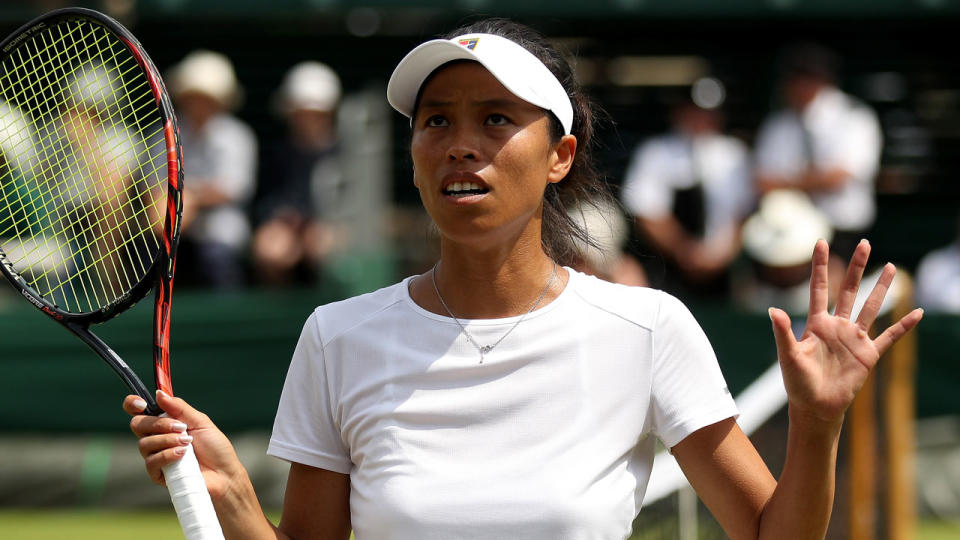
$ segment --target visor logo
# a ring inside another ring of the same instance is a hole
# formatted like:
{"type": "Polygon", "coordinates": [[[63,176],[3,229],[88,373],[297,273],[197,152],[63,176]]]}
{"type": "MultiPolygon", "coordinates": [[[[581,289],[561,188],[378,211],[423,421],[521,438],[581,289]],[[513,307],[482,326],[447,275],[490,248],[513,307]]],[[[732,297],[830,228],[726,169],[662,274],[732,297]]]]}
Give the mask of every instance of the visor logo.
{"type": "Polygon", "coordinates": [[[480,38],[470,38],[468,39],[460,39],[458,43],[462,46],[470,50],[474,50],[480,38]]]}

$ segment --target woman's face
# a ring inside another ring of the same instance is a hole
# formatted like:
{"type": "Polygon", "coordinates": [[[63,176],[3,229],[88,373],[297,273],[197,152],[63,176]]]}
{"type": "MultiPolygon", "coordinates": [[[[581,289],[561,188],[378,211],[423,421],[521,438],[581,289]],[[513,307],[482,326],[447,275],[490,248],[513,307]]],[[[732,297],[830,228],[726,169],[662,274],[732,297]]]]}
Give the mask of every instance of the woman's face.
{"type": "Polygon", "coordinates": [[[445,237],[456,241],[494,243],[515,239],[524,233],[535,234],[539,239],[544,189],[548,183],[560,182],[569,170],[576,147],[576,138],[568,135],[555,143],[550,135],[551,125],[548,115],[541,109],[513,95],[479,63],[463,61],[440,69],[423,88],[413,124],[412,151],[415,181],[426,209],[445,237]]]}

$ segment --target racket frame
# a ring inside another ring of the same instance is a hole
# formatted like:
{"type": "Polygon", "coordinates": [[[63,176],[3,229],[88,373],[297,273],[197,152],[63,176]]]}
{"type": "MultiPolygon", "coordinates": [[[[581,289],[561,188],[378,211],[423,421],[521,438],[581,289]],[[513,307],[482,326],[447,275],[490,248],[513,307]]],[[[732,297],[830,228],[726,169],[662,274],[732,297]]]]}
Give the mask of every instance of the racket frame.
{"type": "Polygon", "coordinates": [[[169,95],[158,70],[138,40],[121,24],[108,16],[93,10],[77,7],[69,7],[55,10],[40,16],[23,25],[0,42],[0,62],[32,37],[57,22],[67,19],[87,19],[108,29],[120,39],[145,73],[152,94],[157,103],[162,123],[167,157],[167,204],[163,234],[158,253],[151,265],[138,282],[131,289],[99,310],[81,313],[72,313],[64,310],[46,299],[16,271],[4,252],[0,249],[0,270],[11,284],[36,308],[72,332],[100,356],[131,390],[147,402],[146,414],[158,415],[163,412],[157,405],[153,394],[131,368],[101,339],[90,330],[91,325],[102,323],[116,316],[139,302],[151,289],[155,289],[154,333],[153,356],[156,387],[172,396],[169,347],[171,302],[176,250],[179,240],[182,204],[183,173],[179,137],[179,127],[169,95]]]}

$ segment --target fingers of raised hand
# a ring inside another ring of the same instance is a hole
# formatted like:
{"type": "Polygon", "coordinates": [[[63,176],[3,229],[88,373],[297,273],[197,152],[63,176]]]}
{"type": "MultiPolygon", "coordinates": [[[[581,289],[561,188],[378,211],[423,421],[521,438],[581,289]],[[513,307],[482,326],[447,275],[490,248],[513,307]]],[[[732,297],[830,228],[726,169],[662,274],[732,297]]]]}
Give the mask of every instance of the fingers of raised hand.
{"type": "Polygon", "coordinates": [[[782,358],[792,354],[797,345],[791,326],[791,322],[788,314],[782,310],[775,308],[769,308],[768,313],[772,322],[774,336],[778,351],[778,357],[782,358]]]}
{"type": "Polygon", "coordinates": [[[829,250],[828,243],[822,239],[817,241],[813,254],[810,287],[810,297],[809,314],[814,315],[822,312],[826,312],[828,305],[828,272],[829,250]]]}
{"type": "Polygon", "coordinates": [[[882,270],[881,274],[876,284],[866,300],[857,318],[857,325],[864,330],[868,330],[873,324],[882,306],[888,290],[896,273],[896,269],[893,264],[887,263],[882,270]]]}
{"type": "Polygon", "coordinates": [[[886,329],[883,333],[874,340],[874,344],[879,354],[883,355],[890,346],[891,346],[905,334],[919,323],[923,316],[923,309],[917,308],[886,329]]]}
{"type": "Polygon", "coordinates": [[[868,261],[871,248],[869,242],[864,239],[858,245],[850,261],[846,274],[839,290],[835,312],[836,316],[841,317],[846,319],[850,318],[851,314],[857,295],[862,277],[868,261]]]}

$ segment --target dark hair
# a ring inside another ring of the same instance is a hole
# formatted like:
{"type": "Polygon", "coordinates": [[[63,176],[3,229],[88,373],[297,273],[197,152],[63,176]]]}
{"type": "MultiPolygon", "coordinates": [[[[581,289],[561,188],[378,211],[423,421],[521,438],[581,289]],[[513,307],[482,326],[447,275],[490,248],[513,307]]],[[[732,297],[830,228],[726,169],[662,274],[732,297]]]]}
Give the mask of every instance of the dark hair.
{"type": "MultiPolygon", "coordinates": [[[[529,51],[547,67],[562,85],[571,101],[573,109],[572,135],[576,137],[578,145],[571,169],[561,182],[548,184],[545,190],[542,229],[542,242],[545,252],[560,264],[571,264],[577,255],[574,240],[579,240],[590,245],[595,245],[584,225],[568,215],[567,210],[585,204],[595,204],[601,200],[608,200],[612,198],[606,185],[600,178],[593,156],[595,143],[594,137],[599,111],[576,82],[572,68],[564,55],[559,52],[539,33],[527,26],[503,18],[489,18],[467,24],[448,33],[444,38],[449,39],[468,33],[482,33],[496,35],[511,40],[529,51]]],[[[551,122],[551,135],[554,142],[558,142],[564,133],[561,123],[554,114],[548,112],[551,122]]]]}

